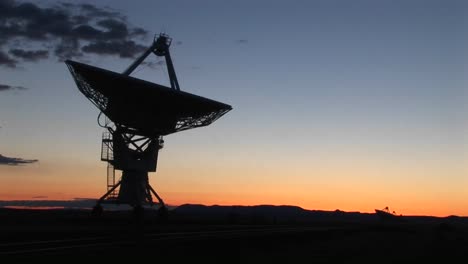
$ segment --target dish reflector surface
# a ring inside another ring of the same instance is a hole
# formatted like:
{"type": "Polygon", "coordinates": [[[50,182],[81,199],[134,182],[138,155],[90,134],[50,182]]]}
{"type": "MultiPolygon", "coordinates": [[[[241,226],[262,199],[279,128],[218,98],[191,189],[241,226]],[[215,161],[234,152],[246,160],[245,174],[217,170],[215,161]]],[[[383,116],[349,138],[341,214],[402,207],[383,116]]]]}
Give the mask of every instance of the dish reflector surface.
{"type": "Polygon", "coordinates": [[[231,106],[220,102],[146,81],[82,63],[69,60],[66,63],[80,91],[110,119],[115,123],[124,126],[138,134],[148,136],[165,135],[193,128],[209,125],[232,109],[231,106]]]}

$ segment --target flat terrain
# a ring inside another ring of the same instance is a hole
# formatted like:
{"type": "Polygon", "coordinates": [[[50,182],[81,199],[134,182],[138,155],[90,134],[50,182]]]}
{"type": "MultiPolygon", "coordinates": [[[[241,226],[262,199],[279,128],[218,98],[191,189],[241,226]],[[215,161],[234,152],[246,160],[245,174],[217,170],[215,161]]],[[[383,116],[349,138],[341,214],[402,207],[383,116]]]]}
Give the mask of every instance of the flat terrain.
{"type": "Polygon", "coordinates": [[[26,210],[0,209],[0,259],[13,263],[29,263],[33,261],[51,260],[72,262],[103,260],[121,263],[131,260],[148,261],[163,263],[416,263],[438,259],[444,263],[457,261],[461,256],[464,260],[468,254],[468,226],[464,218],[407,218],[396,221],[383,221],[377,218],[370,218],[366,221],[334,220],[325,220],[294,223],[264,223],[260,221],[236,223],[210,220],[210,218],[192,218],[175,214],[166,221],[157,218],[155,212],[147,212],[144,219],[136,220],[130,212],[107,212],[99,218],[92,218],[87,210],[26,210]]]}

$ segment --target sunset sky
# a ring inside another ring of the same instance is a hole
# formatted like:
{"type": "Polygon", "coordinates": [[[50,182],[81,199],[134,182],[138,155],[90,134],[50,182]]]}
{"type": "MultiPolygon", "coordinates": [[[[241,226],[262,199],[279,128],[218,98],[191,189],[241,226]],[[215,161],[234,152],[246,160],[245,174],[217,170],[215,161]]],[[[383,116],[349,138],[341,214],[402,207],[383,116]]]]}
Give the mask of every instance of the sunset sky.
{"type": "MultiPolygon", "coordinates": [[[[150,182],[168,204],[194,203],[232,205],[280,204],[296,205],[308,209],[372,212],[386,206],[402,215],[468,215],[468,67],[468,2],[460,0],[408,0],[224,1],[132,1],[122,0],[64,1],[33,1],[34,5],[21,5],[29,1],[0,0],[0,144],[0,153],[9,163],[0,161],[0,200],[99,198],[106,190],[106,163],[100,161],[101,128],[96,123],[98,111],[78,90],[63,60],[69,58],[121,73],[143,49],[151,44],[153,35],[165,32],[173,38],[171,53],[182,90],[230,104],[233,110],[211,125],[165,137],[165,147],[160,152],[157,173],[150,173],[150,182]],[[98,36],[77,29],[84,24],[105,33],[98,36]],[[40,161],[15,166],[16,158],[40,161]],[[33,29],[26,23],[42,21],[38,13],[47,18],[48,24],[33,23],[33,29]],[[69,21],[69,29],[56,29],[69,21]],[[51,15],[64,13],[65,17],[51,15]]],[[[138,68],[133,76],[169,86],[167,71],[156,56],[149,56],[147,64],[138,68]]]]}

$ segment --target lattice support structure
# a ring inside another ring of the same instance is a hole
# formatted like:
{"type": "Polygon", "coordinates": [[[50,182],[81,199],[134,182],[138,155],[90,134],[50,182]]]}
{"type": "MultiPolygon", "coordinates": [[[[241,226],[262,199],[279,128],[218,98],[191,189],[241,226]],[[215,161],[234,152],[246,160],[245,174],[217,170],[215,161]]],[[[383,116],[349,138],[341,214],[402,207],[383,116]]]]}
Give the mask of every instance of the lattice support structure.
{"type": "Polygon", "coordinates": [[[163,145],[162,137],[150,138],[133,134],[125,133],[125,128],[119,127],[115,130],[110,130],[103,134],[101,159],[108,162],[107,175],[107,193],[99,199],[98,204],[105,203],[130,204],[135,207],[140,207],[147,204],[151,205],[155,205],[152,195],[154,195],[161,207],[165,206],[164,202],[149,184],[148,173],[156,171],[158,154],[163,145]],[[117,182],[115,181],[115,170],[122,170],[122,178],[117,182]]]}

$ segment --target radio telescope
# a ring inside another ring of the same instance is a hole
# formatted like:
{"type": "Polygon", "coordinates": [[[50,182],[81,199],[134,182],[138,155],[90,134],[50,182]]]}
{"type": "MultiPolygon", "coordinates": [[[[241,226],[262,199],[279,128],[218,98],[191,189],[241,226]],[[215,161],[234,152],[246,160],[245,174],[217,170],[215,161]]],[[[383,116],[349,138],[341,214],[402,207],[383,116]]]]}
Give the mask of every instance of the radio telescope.
{"type": "Polygon", "coordinates": [[[142,212],[144,204],[154,205],[153,195],[158,200],[160,213],[166,213],[167,209],[162,199],[151,186],[148,179],[148,172],[155,172],[157,167],[158,152],[164,146],[163,136],[185,130],[209,125],[232,109],[229,105],[182,91],[181,92],[169,51],[172,39],[166,33],[156,36],[151,46],[126,69],[122,74],[70,60],[65,61],[79,89],[101,112],[98,118],[98,124],[106,129],[102,136],[101,160],[107,162],[107,192],[98,200],[96,205],[93,209],[93,213],[99,215],[103,210],[101,204],[105,203],[126,204],[133,206],[135,212],[142,212]],[[171,87],[156,84],[129,76],[151,53],[164,58],[166,63],[171,87]],[[116,181],[115,170],[122,171],[121,178],[116,181]],[[104,121],[100,118],[102,113],[105,117],[104,121]]]}

